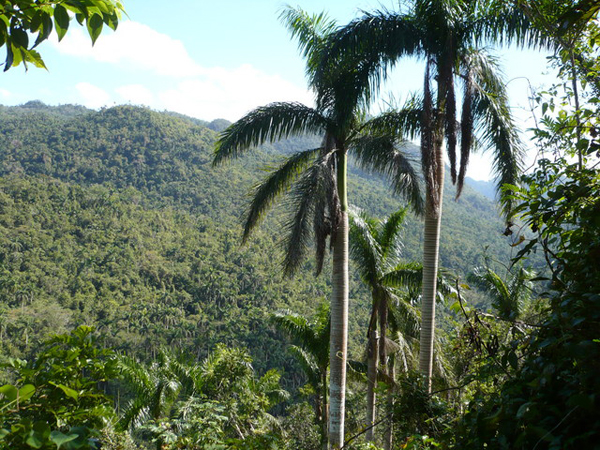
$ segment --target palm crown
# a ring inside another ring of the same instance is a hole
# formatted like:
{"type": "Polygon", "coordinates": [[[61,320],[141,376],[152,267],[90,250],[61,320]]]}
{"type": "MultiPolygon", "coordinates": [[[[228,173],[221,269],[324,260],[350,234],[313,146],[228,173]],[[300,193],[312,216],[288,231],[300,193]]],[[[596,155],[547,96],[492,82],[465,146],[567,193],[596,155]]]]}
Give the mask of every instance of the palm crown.
{"type": "MultiPolygon", "coordinates": [[[[493,41],[540,44],[544,42],[514,5],[496,1],[446,0],[416,0],[407,12],[398,13],[383,11],[366,14],[330,35],[330,43],[313,73],[313,84],[318,87],[321,81],[328,78],[333,61],[367,61],[365,66],[369,71],[369,82],[362,94],[364,100],[369,98],[389,69],[405,56],[411,55],[425,59],[423,94],[412,98],[403,110],[386,114],[379,122],[380,130],[395,130],[398,135],[421,139],[421,163],[426,189],[424,240],[422,314],[420,357],[420,370],[430,382],[432,372],[435,320],[435,302],[444,178],[444,140],[453,182],[458,185],[457,197],[461,192],[471,150],[477,145],[492,149],[499,187],[505,184],[517,184],[522,154],[517,131],[511,116],[505,87],[494,60],[480,48],[481,44],[493,41]],[[462,85],[462,111],[457,121],[456,82],[462,85]]],[[[509,215],[513,205],[508,191],[501,198],[504,212],[509,215]]]]}
{"type": "MultiPolygon", "coordinates": [[[[254,110],[224,131],[215,145],[215,164],[238,156],[250,147],[298,134],[311,133],[323,136],[321,146],[292,155],[255,188],[253,199],[245,216],[244,239],[259,222],[264,214],[283,193],[288,193],[290,217],[286,225],[286,235],[284,239],[284,270],[289,274],[298,268],[313,239],[316,252],[317,273],[322,270],[328,237],[333,248],[330,354],[330,395],[329,434],[331,447],[341,447],[343,443],[347,339],[348,295],[348,234],[346,168],[348,151],[355,150],[360,161],[377,161],[379,165],[370,164],[371,168],[382,168],[393,178],[396,191],[405,194],[417,210],[423,209],[417,176],[407,158],[397,147],[399,136],[397,132],[379,129],[364,122],[364,109],[370,88],[369,75],[377,64],[355,59],[341,60],[313,85],[317,95],[315,108],[295,103],[274,103],[254,110]],[[368,158],[372,153],[387,154],[385,158],[368,158]]],[[[283,13],[283,18],[299,41],[307,61],[307,71],[310,76],[314,71],[335,24],[322,15],[310,16],[300,10],[288,9],[283,13]]]]}

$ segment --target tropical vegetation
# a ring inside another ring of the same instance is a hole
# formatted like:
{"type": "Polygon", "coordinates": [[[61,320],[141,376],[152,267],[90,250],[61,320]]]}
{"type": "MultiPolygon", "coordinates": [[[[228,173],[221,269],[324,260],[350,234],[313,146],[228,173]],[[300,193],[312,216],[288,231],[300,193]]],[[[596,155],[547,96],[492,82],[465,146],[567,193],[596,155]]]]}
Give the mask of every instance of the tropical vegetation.
{"type": "MultiPolygon", "coordinates": [[[[597,1],[484,2],[416,0],[397,12],[368,12],[341,28],[322,15],[312,16],[298,9],[285,9],[282,18],[300,44],[316,106],[278,103],[257,109],[235,124],[199,120],[125,105],[94,112],[72,104],[52,108],[35,101],[0,111],[0,448],[57,450],[228,449],[567,449],[596,447],[599,432],[600,220],[598,36],[597,1]],[[536,93],[538,124],[532,132],[539,154],[534,168],[519,176],[517,135],[508,114],[503,82],[492,73],[496,63],[480,49],[502,41],[546,46],[556,51],[550,62],[559,70],[557,84],[536,93]],[[419,210],[419,186],[412,159],[421,160],[426,205],[440,213],[444,193],[455,180],[461,198],[444,204],[439,263],[445,270],[433,269],[437,305],[432,373],[423,370],[423,335],[430,317],[418,311],[428,301],[420,286],[428,283],[426,262],[420,260],[426,241],[420,217],[407,209],[419,210]],[[426,87],[403,107],[372,118],[368,109],[389,69],[410,54],[424,57],[426,87]],[[505,225],[492,202],[474,192],[462,178],[474,144],[496,150],[505,225]],[[347,322],[348,348],[329,345],[333,335],[347,322]],[[451,180],[443,181],[443,141],[449,154],[451,180]],[[454,85],[462,84],[462,114],[457,120],[454,85]],[[347,279],[313,277],[327,267],[347,279]],[[420,149],[401,140],[421,136],[420,149]],[[388,193],[390,183],[395,193],[409,192],[403,201],[388,193]],[[336,310],[336,292],[349,314],[336,310]],[[254,185],[249,208],[243,194],[254,185]],[[259,173],[266,165],[270,172],[262,182],[259,173]],[[229,165],[213,167],[214,158],[229,165]],[[316,260],[303,257],[315,250],[316,260]]],[[[9,32],[18,40],[19,28],[47,38],[47,29],[21,18],[9,32]]],[[[54,22],[61,19],[60,2],[51,2],[54,22]]],[[[79,22],[98,21],[90,11],[79,22]]]]}

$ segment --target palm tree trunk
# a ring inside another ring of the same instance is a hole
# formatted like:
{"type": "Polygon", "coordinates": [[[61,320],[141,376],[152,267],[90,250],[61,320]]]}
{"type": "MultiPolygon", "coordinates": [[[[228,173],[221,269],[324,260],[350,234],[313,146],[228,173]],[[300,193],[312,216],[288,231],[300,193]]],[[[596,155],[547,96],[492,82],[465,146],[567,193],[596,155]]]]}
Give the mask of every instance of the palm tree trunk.
{"type": "MultiPolygon", "coordinates": [[[[433,365],[433,356],[435,333],[435,302],[437,286],[437,280],[442,209],[444,176],[444,164],[442,148],[443,140],[443,126],[436,126],[433,148],[435,153],[436,169],[435,176],[436,186],[427,186],[423,249],[423,285],[420,343],[419,371],[426,378],[427,390],[431,393],[431,381],[433,365]],[[436,199],[436,205],[431,199],[436,199]]],[[[442,122],[443,113],[438,112],[437,123],[442,122]]]]}
{"type": "MultiPolygon", "coordinates": [[[[394,386],[391,382],[388,387],[387,397],[386,404],[387,413],[390,415],[388,421],[388,426],[385,431],[384,440],[384,450],[392,450],[393,436],[393,429],[394,419],[393,415],[394,401],[394,386]]],[[[394,354],[390,355],[390,359],[388,367],[388,373],[391,380],[395,381],[395,359],[394,354]]]]}
{"type": "Polygon", "coordinates": [[[323,414],[321,424],[321,446],[322,450],[328,450],[328,421],[329,407],[328,400],[327,377],[327,369],[323,373],[321,382],[322,400],[323,414]]]}
{"type": "Polygon", "coordinates": [[[366,441],[373,441],[374,437],[374,425],[376,417],[376,395],[375,390],[377,383],[377,375],[379,347],[379,339],[377,329],[372,329],[369,338],[367,359],[368,357],[367,378],[367,401],[366,424],[367,429],[366,434],[366,441]]]}
{"type": "Polygon", "coordinates": [[[343,446],[344,440],[345,393],[346,377],[348,306],[348,249],[349,231],[347,209],[346,178],[346,169],[347,163],[345,151],[339,149],[337,163],[337,175],[338,193],[340,200],[341,211],[339,223],[336,231],[333,252],[332,296],[331,303],[330,368],[329,444],[331,449],[338,449],[343,446]]]}

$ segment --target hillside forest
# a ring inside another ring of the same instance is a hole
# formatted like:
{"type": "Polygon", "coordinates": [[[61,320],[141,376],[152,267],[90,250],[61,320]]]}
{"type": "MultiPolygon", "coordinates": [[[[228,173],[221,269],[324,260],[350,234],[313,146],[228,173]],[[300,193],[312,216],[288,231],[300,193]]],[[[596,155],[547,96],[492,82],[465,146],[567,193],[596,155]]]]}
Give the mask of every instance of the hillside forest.
{"type": "MultiPolygon", "coordinates": [[[[287,6],[279,17],[306,60],[307,81],[315,96],[315,106],[277,102],[254,109],[237,122],[207,121],[128,104],[95,110],[76,105],[49,106],[36,100],[0,110],[0,448],[23,450],[193,450],[600,449],[600,190],[598,2],[412,0],[401,10],[364,11],[348,24],[287,6]],[[548,64],[559,70],[556,84],[534,94],[537,127],[531,131],[538,155],[534,167],[524,168],[523,148],[502,77],[489,50],[507,44],[552,51],[548,64]],[[423,89],[377,117],[367,113],[387,72],[407,55],[425,60],[423,89]],[[486,151],[493,156],[496,178],[493,183],[474,182],[465,175],[471,152],[486,151]]],[[[71,25],[83,24],[94,41],[104,25],[114,29],[124,6],[111,0],[8,1],[0,13],[0,46],[7,49],[6,70],[23,63],[45,68],[41,55],[22,33],[45,40],[54,32],[61,39],[71,25]]]]}

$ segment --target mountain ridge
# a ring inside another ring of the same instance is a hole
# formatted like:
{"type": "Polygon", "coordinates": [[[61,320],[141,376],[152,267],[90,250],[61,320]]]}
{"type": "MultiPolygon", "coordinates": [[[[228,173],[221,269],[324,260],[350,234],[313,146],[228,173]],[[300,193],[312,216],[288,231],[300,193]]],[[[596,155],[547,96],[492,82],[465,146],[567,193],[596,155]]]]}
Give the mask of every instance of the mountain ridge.
{"type": "MultiPolygon", "coordinates": [[[[54,332],[83,322],[98,327],[108,345],[150,358],[162,344],[189,349],[201,359],[217,341],[249,347],[259,370],[277,366],[289,371],[288,382],[297,382],[293,363],[283,350],[283,343],[273,329],[264,326],[270,313],[283,307],[308,315],[327,298],[330,284],[328,276],[313,277],[314,265],[308,258],[301,273],[292,280],[281,277],[279,240],[285,223],[283,207],[275,208],[245,246],[240,247],[240,219],[247,205],[249,191],[269,167],[306,142],[301,140],[262,147],[225,166],[212,168],[212,147],[218,134],[207,125],[174,115],[129,105],[88,112],[75,106],[49,107],[34,104],[27,107],[0,107],[0,210],[0,318],[4,322],[4,355],[27,356],[35,342],[54,332]]],[[[511,250],[501,233],[503,225],[492,202],[467,188],[460,201],[446,201],[441,249],[441,264],[463,274],[482,260],[482,248],[487,244],[505,261],[511,250]]],[[[350,171],[350,202],[381,218],[403,205],[391,195],[380,178],[354,167],[350,171]]],[[[351,351],[361,352],[370,301],[354,272],[352,284],[351,351]]],[[[422,234],[421,220],[409,214],[404,234],[404,259],[420,261],[422,234]]],[[[448,196],[454,189],[447,184],[448,196]]]]}

